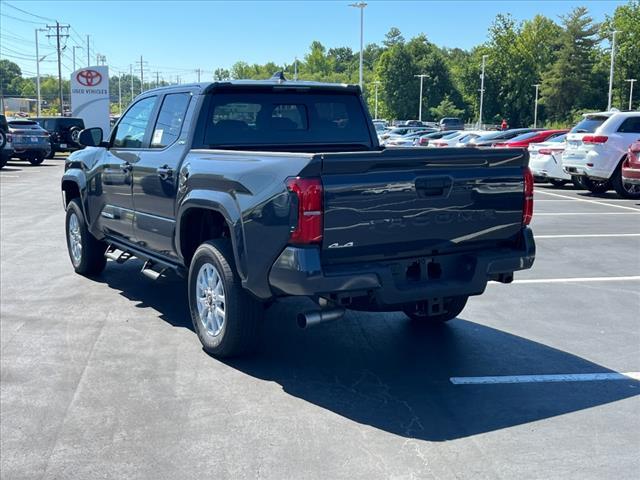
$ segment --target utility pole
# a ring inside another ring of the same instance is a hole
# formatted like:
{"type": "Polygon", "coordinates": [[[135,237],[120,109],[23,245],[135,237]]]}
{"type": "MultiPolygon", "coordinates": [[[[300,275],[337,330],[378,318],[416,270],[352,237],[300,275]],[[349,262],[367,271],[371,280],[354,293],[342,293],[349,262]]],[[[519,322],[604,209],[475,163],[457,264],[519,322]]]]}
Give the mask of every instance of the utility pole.
{"type": "Polygon", "coordinates": [[[89,35],[86,35],[87,49],[87,67],[91,66],[90,65],[90,50],[89,35]]]}
{"type": "Polygon", "coordinates": [[[615,52],[615,46],[616,34],[620,32],[614,30],[612,33],[611,56],[610,63],[610,76],[609,83],[608,102],[607,111],[610,111],[612,107],[612,100],[613,78],[614,74],[615,52]]]}
{"type": "Polygon", "coordinates": [[[47,37],[56,37],[57,52],[58,74],[58,84],[60,107],[60,114],[62,117],[64,113],[63,104],[62,74],[61,71],[61,57],[63,48],[60,41],[61,37],[66,39],[69,35],[67,33],[70,26],[68,25],[61,25],[57,20],[55,25],[47,25],[47,29],[55,29],[56,34],[48,34],[47,37]],[[61,29],[65,29],[66,31],[63,35],[61,32],[61,29]]]}
{"type": "Polygon", "coordinates": [[[534,128],[537,128],[537,124],[538,106],[538,96],[540,84],[534,84],[535,90],[534,119],[534,128]]]}
{"type": "Polygon", "coordinates": [[[139,62],[140,66],[140,70],[141,88],[141,93],[144,92],[144,64],[143,57],[141,54],[139,62]]]}
{"type": "Polygon", "coordinates": [[[197,82],[200,83],[201,79],[201,69],[196,69],[195,71],[197,75],[197,82]]]}
{"type": "Polygon", "coordinates": [[[348,5],[360,9],[360,46],[359,69],[359,84],[362,91],[363,89],[363,41],[364,13],[364,9],[368,4],[360,0],[360,2],[348,5]]]}
{"type": "Polygon", "coordinates": [[[375,82],[374,80],[375,90],[375,115],[374,113],[375,119],[378,119],[378,87],[381,83],[381,82],[376,80],[375,82]]]}
{"type": "Polygon", "coordinates": [[[482,58],[481,84],[480,93],[480,102],[479,115],[478,128],[481,129],[482,127],[483,103],[483,99],[485,88],[484,90],[485,70],[486,60],[488,57],[488,55],[483,55],[482,58]]]}
{"type": "Polygon", "coordinates": [[[297,55],[294,60],[294,81],[297,81],[298,79],[298,62],[297,55]]]}
{"type": "Polygon", "coordinates": [[[633,92],[634,83],[638,80],[636,79],[626,79],[627,82],[630,82],[630,86],[629,103],[629,110],[632,110],[633,92]]]}
{"type": "Polygon", "coordinates": [[[38,32],[43,32],[48,30],[40,28],[41,29],[35,29],[36,53],[36,78],[37,100],[37,117],[41,116],[41,98],[40,77],[40,71],[39,67],[40,59],[39,55],[38,32]]]}
{"type": "Polygon", "coordinates": [[[157,71],[155,72],[156,80],[156,88],[160,86],[159,83],[159,72],[157,71]]]}
{"type": "Polygon", "coordinates": [[[176,80],[178,85],[182,84],[181,83],[180,76],[178,75],[176,75],[176,80]]]}
{"type": "Polygon", "coordinates": [[[119,114],[122,115],[122,96],[121,83],[123,72],[119,72],[118,79],[118,98],[119,110],[119,114]]]}
{"type": "Polygon", "coordinates": [[[420,78],[420,86],[419,107],[419,119],[418,119],[421,123],[422,119],[422,110],[423,84],[423,80],[424,78],[430,76],[427,74],[421,74],[417,75],[414,75],[415,78],[420,78]]]}
{"type": "Polygon", "coordinates": [[[134,96],[134,85],[133,72],[133,68],[132,64],[129,65],[130,69],[130,75],[131,93],[131,100],[129,101],[133,102],[134,96]]]}

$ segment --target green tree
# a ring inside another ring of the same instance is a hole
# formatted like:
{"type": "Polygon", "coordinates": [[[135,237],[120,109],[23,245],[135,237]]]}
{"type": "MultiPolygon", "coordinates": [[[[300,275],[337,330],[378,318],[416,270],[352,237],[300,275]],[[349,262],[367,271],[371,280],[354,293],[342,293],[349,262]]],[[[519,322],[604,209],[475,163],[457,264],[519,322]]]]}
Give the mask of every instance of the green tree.
{"type": "Polygon", "coordinates": [[[16,79],[20,79],[22,73],[20,67],[15,63],[9,60],[3,59],[0,62],[0,83],[2,91],[4,95],[19,95],[19,90],[13,90],[21,85],[19,83],[15,83],[16,79]],[[13,85],[11,89],[9,85],[13,85]]]}
{"type": "Polygon", "coordinates": [[[448,95],[445,95],[444,99],[440,102],[438,106],[430,109],[431,114],[434,119],[440,119],[444,117],[460,117],[464,112],[464,110],[456,107],[454,103],[450,100],[448,95]]]}
{"type": "Polygon", "coordinates": [[[557,58],[551,67],[545,73],[542,80],[541,95],[541,102],[545,107],[549,118],[556,121],[562,121],[570,118],[575,109],[593,106],[589,100],[592,96],[592,72],[594,68],[594,57],[593,53],[597,43],[596,35],[599,27],[593,21],[585,7],[578,7],[568,15],[562,17],[563,31],[559,38],[557,58]]]}
{"type": "Polygon", "coordinates": [[[391,27],[389,31],[385,36],[385,40],[383,41],[383,45],[388,48],[390,48],[397,45],[404,44],[405,40],[400,31],[397,27],[391,27]]]}
{"type": "MultiPolygon", "coordinates": [[[[600,29],[600,37],[610,40],[612,31],[617,31],[616,42],[613,100],[613,106],[623,109],[628,109],[630,83],[625,80],[632,78],[640,80],[640,4],[637,0],[616,7],[613,16],[607,16],[600,29]]],[[[606,70],[607,82],[610,57],[610,48],[602,55],[601,64],[601,70],[606,70]]],[[[633,92],[636,99],[640,96],[640,90],[639,83],[635,83],[638,88],[633,92]]],[[[639,101],[635,99],[634,105],[638,108],[639,101]]]]}

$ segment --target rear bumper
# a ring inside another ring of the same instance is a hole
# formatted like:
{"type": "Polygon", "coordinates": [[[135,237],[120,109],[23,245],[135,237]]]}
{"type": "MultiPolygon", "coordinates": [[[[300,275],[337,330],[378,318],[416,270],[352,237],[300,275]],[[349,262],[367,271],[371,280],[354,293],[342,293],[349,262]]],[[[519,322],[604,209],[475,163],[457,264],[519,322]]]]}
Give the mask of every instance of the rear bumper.
{"type": "Polygon", "coordinates": [[[319,248],[303,248],[288,246],[273,265],[269,277],[270,286],[279,294],[305,296],[329,296],[336,293],[338,297],[365,297],[370,305],[379,309],[433,298],[466,295],[478,295],[484,292],[489,279],[509,283],[514,271],[532,268],[535,256],[535,244],[532,231],[526,227],[521,234],[520,249],[500,248],[462,253],[445,254],[432,257],[428,256],[379,262],[342,265],[322,266],[319,248]],[[419,268],[418,278],[407,279],[407,267],[419,268]]]}

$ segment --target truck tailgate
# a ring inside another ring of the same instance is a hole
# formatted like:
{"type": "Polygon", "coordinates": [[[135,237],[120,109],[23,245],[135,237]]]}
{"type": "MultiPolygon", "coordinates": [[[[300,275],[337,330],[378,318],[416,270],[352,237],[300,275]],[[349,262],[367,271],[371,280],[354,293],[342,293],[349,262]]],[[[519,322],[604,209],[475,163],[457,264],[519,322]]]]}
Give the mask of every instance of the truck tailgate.
{"type": "Polygon", "coordinates": [[[322,179],[324,191],[324,213],[323,262],[385,259],[416,255],[432,255],[482,246],[490,241],[492,245],[515,238],[522,227],[522,215],[524,199],[523,169],[528,163],[528,152],[523,149],[439,149],[406,148],[402,149],[388,149],[378,152],[330,153],[322,155],[322,179]]]}

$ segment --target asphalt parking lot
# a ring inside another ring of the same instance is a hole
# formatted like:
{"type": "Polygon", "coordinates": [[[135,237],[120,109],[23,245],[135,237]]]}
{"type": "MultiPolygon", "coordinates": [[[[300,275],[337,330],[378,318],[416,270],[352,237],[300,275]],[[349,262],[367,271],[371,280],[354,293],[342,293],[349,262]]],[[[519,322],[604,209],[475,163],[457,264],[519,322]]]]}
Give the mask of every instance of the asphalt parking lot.
{"type": "Polygon", "coordinates": [[[185,283],[175,278],[152,282],[139,273],[140,263],[109,264],[101,278],[91,280],[74,274],[66,252],[59,181],[63,163],[59,157],[35,168],[24,162],[12,162],[0,172],[1,270],[0,274],[1,406],[0,477],[8,479],[192,479],[201,478],[336,479],[408,478],[636,479],[640,468],[640,377],[632,372],[640,372],[640,202],[617,199],[613,193],[596,199],[583,191],[536,186],[534,224],[538,250],[534,269],[517,274],[514,285],[491,284],[483,296],[472,298],[460,317],[441,329],[415,330],[401,313],[384,314],[349,312],[343,320],[303,332],[296,327],[294,312],[305,302],[293,299],[269,308],[260,352],[250,358],[222,362],[204,354],[189,322],[185,283]],[[486,376],[510,376],[499,382],[486,376]]]}

